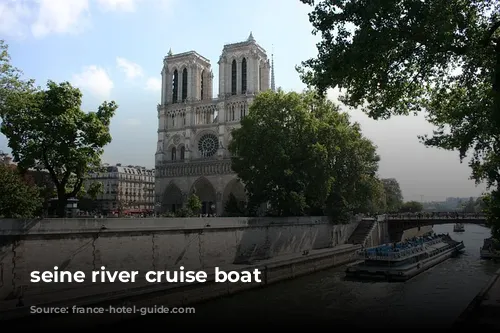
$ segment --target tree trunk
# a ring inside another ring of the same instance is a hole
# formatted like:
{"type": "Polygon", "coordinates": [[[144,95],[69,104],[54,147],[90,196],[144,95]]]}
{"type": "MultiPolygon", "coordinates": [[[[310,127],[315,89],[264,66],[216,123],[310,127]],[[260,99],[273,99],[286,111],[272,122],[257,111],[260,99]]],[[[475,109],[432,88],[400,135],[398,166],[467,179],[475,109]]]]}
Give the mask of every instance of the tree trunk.
{"type": "Polygon", "coordinates": [[[57,208],[56,213],[58,218],[62,218],[66,217],[66,209],[67,201],[66,192],[64,188],[61,190],[62,189],[58,189],[58,195],[57,208]]]}

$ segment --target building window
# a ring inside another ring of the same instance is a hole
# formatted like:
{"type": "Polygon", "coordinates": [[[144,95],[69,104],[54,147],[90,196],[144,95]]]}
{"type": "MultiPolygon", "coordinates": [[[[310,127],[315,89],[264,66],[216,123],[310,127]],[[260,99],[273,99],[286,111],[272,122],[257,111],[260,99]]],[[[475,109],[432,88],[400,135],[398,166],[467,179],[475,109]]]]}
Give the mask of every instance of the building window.
{"type": "Polygon", "coordinates": [[[188,79],[188,75],[187,68],[184,68],[182,74],[182,101],[184,102],[187,98],[188,79]]]}
{"type": "Polygon", "coordinates": [[[209,133],[211,134],[206,134],[201,137],[198,143],[198,147],[201,157],[210,157],[214,155],[219,147],[217,137],[213,134],[209,133]]]}
{"type": "Polygon", "coordinates": [[[243,95],[247,90],[247,65],[246,58],[243,58],[241,68],[242,68],[241,77],[241,87],[243,95]]]}
{"type": "Polygon", "coordinates": [[[237,65],[236,60],[233,60],[232,64],[231,81],[231,93],[232,95],[236,95],[237,87],[237,65]]]}
{"type": "Polygon", "coordinates": [[[172,114],[171,118],[172,122],[172,128],[175,128],[175,124],[176,126],[175,121],[175,114],[172,114]]]}
{"type": "Polygon", "coordinates": [[[172,96],[172,103],[177,103],[178,99],[178,72],[179,71],[175,70],[173,75],[172,90],[173,95],[172,96]]]}
{"type": "Polygon", "coordinates": [[[185,158],[185,148],[186,147],[182,146],[180,152],[180,160],[184,160],[185,158]]]}
{"type": "Polygon", "coordinates": [[[201,88],[200,95],[200,99],[203,100],[204,98],[204,80],[205,72],[204,69],[201,73],[201,77],[200,88],[201,88]]]}
{"type": "Polygon", "coordinates": [[[176,148],[174,147],[172,147],[171,154],[171,159],[172,161],[176,160],[176,148]]]}

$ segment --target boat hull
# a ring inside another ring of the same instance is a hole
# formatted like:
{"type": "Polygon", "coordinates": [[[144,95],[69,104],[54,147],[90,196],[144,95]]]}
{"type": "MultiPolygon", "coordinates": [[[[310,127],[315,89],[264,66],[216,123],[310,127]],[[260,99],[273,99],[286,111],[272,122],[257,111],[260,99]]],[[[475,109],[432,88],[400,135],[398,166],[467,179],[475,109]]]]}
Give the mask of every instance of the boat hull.
{"type": "Polygon", "coordinates": [[[358,262],[351,265],[346,269],[346,278],[377,280],[378,281],[386,281],[403,282],[408,280],[436,265],[444,261],[461,253],[465,247],[463,242],[457,242],[453,246],[434,256],[422,260],[417,263],[400,267],[391,268],[387,267],[373,267],[364,265],[364,262],[358,262]]]}

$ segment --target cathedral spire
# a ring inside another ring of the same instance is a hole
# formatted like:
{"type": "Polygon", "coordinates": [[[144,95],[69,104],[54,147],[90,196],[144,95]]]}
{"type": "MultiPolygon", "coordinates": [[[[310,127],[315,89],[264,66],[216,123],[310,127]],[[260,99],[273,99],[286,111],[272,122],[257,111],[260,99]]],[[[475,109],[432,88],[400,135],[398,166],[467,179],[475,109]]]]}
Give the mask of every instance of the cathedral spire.
{"type": "Polygon", "coordinates": [[[171,49],[170,47],[168,54],[168,56],[172,56],[173,54],[171,49]]]}
{"type": "Polygon", "coordinates": [[[272,52],[271,57],[271,89],[272,91],[276,91],[275,88],[275,81],[274,64],[274,56],[272,52]]]}

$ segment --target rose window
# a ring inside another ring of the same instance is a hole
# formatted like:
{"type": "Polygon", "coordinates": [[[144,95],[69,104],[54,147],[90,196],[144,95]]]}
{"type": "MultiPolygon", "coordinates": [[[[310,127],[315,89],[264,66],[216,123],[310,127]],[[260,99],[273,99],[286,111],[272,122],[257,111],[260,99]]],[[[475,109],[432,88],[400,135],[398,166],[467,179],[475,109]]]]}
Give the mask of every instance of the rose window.
{"type": "Polygon", "coordinates": [[[200,155],[203,157],[209,157],[214,155],[219,147],[217,137],[213,134],[204,134],[200,139],[198,145],[198,150],[200,151],[200,155]]]}

